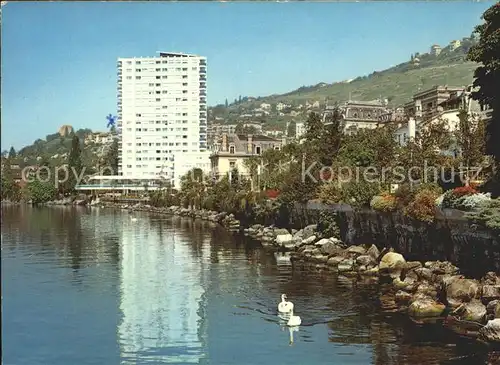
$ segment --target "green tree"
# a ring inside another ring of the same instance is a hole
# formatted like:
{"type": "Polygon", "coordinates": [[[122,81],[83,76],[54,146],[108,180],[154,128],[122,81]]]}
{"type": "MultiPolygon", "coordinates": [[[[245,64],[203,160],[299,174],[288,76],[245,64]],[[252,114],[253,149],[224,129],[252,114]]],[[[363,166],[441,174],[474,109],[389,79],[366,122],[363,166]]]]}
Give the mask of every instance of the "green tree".
{"type": "Polygon", "coordinates": [[[81,150],[80,141],[77,135],[73,135],[71,149],[68,158],[68,179],[65,185],[65,192],[73,192],[77,181],[77,176],[80,176],[83,169],[83,166],[81,158],[81,150]]]}
{"type": "Polygon", "coordinates": [[[291,121],[288,125],[288,130],[287,128],[286,135],[289,137],[296,137],[296,123],[295,121],[291,121]]]}
{"type": "Polygon", "coordinates": [[[117,175],[118,173],[118,140],[114,139],[109,149],[103,158],[103,173],[106,175],[117,175]]]}
{"type": "Polygon", "coordinates": [[[235,133],[238,134],[243,134],[247,135],[250,134],[254,135],[259,133],[258,132],[257,130],[254,126],[250,126],[243,124],[245,123],[239,122],[235,128],[235,133]]]}
{"type": "Polygon", "coordinates": [[[14,147],[11,147],[9,151],[8,158],[11,159],[15,158],[17,155],[15,150],[14,147]]]}
{"type": "Polygon", "coordinates": [[[475,31],[479,38],[478,42],[469,49],[468,56],[469,60],[479,63],[480,65],[475,71],[474,75],[475,79],[473,85],[479,89],[472,93],[472,97],[477,100],[483,105],[489,105],[492,109],[492,116],[486,127],[486,153],[493,156],[496,162],[496,172],[497,186],[500,187],[500,170],[497,165],[500,164],[500,129],[500,95],[499,90],[500,81],[500,3],[498,2],[485,11],[482,17],[484,23],[476,26],[475,31]]]}
{"type": "Polygon", "coordinates": [[[472,168],[480,167],[483,163],[485,159],[485,123],[477,118],[474,119],[469,116],[466,110],[461,110],[458,115],[459,119],[458,129],[454,133],[458,151],[461,157],[461,161],[466,169],[466,180],[468,185],[470,175],[469,173],[472,168]]]}
{"type": "Polygon", "coordinates": [[[28,197],[34,205],[45,203],[55,198],[57,191],[54,185],[50,182],[42,182],[37,179],[33,181],[28,183],[27,187],[28,193],[28,197]]]}

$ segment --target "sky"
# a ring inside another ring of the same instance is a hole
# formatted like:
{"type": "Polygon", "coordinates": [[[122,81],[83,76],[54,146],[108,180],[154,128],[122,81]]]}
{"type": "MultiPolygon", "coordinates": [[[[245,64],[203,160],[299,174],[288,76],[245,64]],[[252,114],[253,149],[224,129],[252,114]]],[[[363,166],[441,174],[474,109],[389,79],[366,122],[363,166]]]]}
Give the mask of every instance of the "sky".
{"type": "Polygon", "coordinates": [[[116,114],[117,57],[154,57],[158,51],[193,53],[207,57],[207,96],[209,105],[224,103],[226,97],[230,102],[239,96],[262,96],[291,91],[301,86],[340,81],[382,70],[408,60],[413,52],[427,52],[432,44],[447,45],[451,40],[469,36],[481,19],[481,14],[495,2],[460,1],[425,2],[284,2],[39,2],[8,3],[2,8],[1,91],[1,149],[20,148],[57,131],[62,124],[70,124],[76,129],[106,130],[106,114],[116,114]]]}

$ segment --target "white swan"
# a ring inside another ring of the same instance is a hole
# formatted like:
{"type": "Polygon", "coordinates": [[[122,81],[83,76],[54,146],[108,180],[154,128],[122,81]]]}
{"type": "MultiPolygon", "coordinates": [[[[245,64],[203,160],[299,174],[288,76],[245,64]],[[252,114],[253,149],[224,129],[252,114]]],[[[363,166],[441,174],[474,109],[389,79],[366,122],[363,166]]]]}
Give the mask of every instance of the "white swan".
{"type": "Polygon", "coordinates": [[[286,301],[287,297],[286,294],[282,294],[281,297],[281,301],[278,306],[278,312],[283,313],[289,313],[293,311],[294,306],[292,302],[290,302],[286,301]]]}
{"type": "Polygon", "coordinates": [[[293,313],[293,308],[292,311],[290,313],[290,317],[287,323],[288,326],[292,327],[296,326],[300,326],[301,324],[301,320],[300,316],[294,316],[293,313]]]}
{"type": "Polygon", "coordinates": [[[133,217],[130,217],[131,221],[133,222],[137,221],[137,218],[133,217]]]}

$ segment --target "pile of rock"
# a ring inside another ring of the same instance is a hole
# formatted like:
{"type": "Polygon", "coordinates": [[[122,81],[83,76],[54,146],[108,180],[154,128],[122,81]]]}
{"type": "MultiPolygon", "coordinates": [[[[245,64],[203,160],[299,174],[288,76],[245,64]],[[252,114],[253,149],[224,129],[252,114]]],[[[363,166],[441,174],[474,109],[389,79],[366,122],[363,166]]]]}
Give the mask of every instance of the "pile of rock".
{"type": "Polygon", "coordinates": [[[173,215],[198,219],[219,223],[231,231],[240,231],[240,221],[236,219],[234,215],[225,213],[202,209],[191,209],[178,206],[162,207],[155,207],[139,203],[132,205],[122,204],[118,205],[107,202],[98,204],[102,207],[109,206],[117,207],[128,210],[137,211],[144,211],[157,214],[162,214],[173,215]]]}

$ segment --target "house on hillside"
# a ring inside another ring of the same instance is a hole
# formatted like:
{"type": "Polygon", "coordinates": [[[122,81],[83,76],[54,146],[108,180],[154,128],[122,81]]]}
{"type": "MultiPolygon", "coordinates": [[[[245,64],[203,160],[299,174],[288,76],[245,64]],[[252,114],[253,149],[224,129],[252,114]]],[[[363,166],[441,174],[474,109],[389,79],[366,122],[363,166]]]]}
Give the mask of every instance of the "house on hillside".
{"type": "Polygon", "coordinates": [[[431,46],[430,53],[431,55],[438,56],[442,51],[442,47],[436,44],[431,46]]]}
{"type": "MultiPolygon", "coordinates": [[[[457,129],[459,125],[459,120],[458,115],[461,110],[466,110],[473,119],[480,122],[484,122],[491,114],[491,109],[487,106],[483,106],[471,97],[472,86],[460,88],[449,88],[438,86],[414,95],[412,102],[405,104],[405,120],[398,122],[398,128],[395,133],[395,138],[401,145],[405,145],[409,140],[415,137],[418,132],[439,121],[445,120],[448,130],[453,131],[457,129]],[[445,94],[448,96],[443,100],[445,94]]],[[[453,154],[455,151],[443,151],[443,153],[449,154],[453,154]]]]}
{"type": "Polygon", "coordinates": [[[449,45],[449,46],[451,50],[452,51],[453,51],[460,47],[462,43],[460,40],[452,40],[449,45]]]}
{"type": "MultiPolygon", "coordinates": [[[[377,128],[381,121],[381,116],[389,112],[390,110],[384,101],[378,100],[374,101],[349,101],[339,107],[342,117],[343,128],[346,133],[353,133],[357,130],[366,128],[370,129],[377,128]]],[[[327,106],[323,113],[323,121],[327,126],[328,122],[328,116],[330,116],[336,108],[327,106]]]]}

